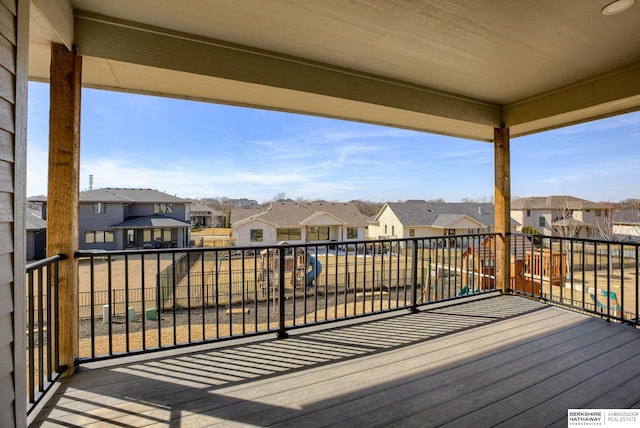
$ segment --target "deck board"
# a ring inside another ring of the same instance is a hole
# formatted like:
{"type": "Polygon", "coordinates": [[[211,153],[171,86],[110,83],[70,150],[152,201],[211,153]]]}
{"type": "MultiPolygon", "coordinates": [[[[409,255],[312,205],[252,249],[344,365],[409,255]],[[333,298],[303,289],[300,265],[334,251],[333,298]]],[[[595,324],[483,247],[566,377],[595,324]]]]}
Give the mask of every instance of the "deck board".
{"type": "Polygon", "coordinates": [[[387,316],[356,324],[292,331],[290,339],[278,340],[267,336],[237,343],[232,341],[213,345],[209,348],[111,363],[94,364],[65,380],[31,426],[102,426],[109,424],[134,427],[203,426],[392,426],[514,426],[549,425],[566,426],[567,408],[636,408],[640,402],[640,331],[624,325],[612,323],[514,296],[499,296],[424,309],[418,313],[387,316]]]}

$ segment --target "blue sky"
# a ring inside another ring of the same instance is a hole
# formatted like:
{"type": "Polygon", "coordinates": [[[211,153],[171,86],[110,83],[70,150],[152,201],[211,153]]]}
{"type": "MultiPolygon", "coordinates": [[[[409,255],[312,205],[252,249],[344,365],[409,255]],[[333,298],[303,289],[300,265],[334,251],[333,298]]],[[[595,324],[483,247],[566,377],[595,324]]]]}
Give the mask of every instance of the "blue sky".
{"type": "MultiPolygon", "coordinates": [[[[412,199],[443,199],[451,203],[467,198],[490,201],[493,194],[493,153],[492,144],[385,127],[299,115],[173,99],[85,89],[82,94],[80,190],[89,189],[89,176],[93,175],[94,187],[128,187],[151,188],[187,198],[217,197],[246,198],[264,202],[283,192],[288,198],[320,199],[342,201],[357,199],[382,202],[412,199]]],[[[595,201],[617,201],[629,198],[640,198],[640,112],[623,115],[511,140],[512,197],[559,195],[571,195],[595,201]]],[[[30,83],[29,94],[27,192],[28,196],[46,194],[48,135],[48,84],[30,83]]]]}

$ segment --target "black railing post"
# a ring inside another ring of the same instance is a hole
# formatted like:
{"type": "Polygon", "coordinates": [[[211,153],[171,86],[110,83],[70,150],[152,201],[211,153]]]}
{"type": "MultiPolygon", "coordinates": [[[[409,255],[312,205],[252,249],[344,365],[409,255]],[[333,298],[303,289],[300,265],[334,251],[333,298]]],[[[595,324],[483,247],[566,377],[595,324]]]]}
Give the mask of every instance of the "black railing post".
{"type": "Polygon", "coordinates": [[[415,313],[419,312],[417,308],[417,293],[418,285],[417,281],[418,277],[417,273],[418,259],[418,251],[417,238],[410,241],[412,244],[412,255],[411,278],[412,289],[411,304],[411,312],[415,313]]]}
{"type": "MultiPolygon", "coordinates": [[[[278,248],[279,254],[278,286],[279,317],[279,324],[278,331],[277,335],[278,339],[284,339],[289,337],[285,325],[285,265],[286,261],[285,254],[285,247],[278,248]]],[[[293,274],[295,275],[295,271],[293,274]]]]}

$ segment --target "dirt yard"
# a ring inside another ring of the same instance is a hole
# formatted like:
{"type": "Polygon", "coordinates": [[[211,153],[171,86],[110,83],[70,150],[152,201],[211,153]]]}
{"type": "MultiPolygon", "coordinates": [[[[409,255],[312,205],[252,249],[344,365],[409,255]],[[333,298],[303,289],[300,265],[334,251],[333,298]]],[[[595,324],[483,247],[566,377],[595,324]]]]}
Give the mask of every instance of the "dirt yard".
{"type": "MultiPolygon", "coordinates": [[[[159,315],[158,320],[147,320],[139,318],[127,324],[125,317],[113,317],[111,325],[112,339],[110,344],[108,337],[109,326],[97,320],[94,325],[95,348],[93,352],[96,356],[158,347],[160,338],[160,344],[166,346],[203,340],[213,340],[238,335],[278,330],[278,312],[271,302],[262,302],[246,306],[243,312],[240,307],[235,310],[223,309],[200,308],[189,310],[164,311],[159,315]]],[[[363,295],[357,294],[331,296],[314,300],[301,298],[289,299],[286,303],[286,326],[300,325],[306,322],[315,322],[347,317],[376,310],[382,310],[397,307],[397,301],[385,293],[363,295]]],[[[89,320],[80,320],[80,358],[92,356],[91,343],[91,324],[89,320]]]]}

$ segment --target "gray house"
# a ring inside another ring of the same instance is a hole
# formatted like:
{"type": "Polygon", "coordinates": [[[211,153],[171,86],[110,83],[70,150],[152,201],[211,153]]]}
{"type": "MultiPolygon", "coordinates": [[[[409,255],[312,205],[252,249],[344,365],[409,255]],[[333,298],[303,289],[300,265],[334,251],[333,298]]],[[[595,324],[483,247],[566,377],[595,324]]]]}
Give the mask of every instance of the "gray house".
{"type": "MultiPolygon", "coordinates": [[[[155,248],[184,247],[189,241],[189,209],[190,201],[152,189],[118,188],[103,188],[80,192],[79,215],[79,249],[84,250],[94,249],[109,250],[120,250],[130,248],[155,248]]],[[[46,200],[41,200],[44,204],[43,211],[46,220],[46,200]]]]}
{"type": "Polygon", "coordinates": [[[46,257],[46,221],[43,217],[43,212],[40,204],[34,204],[30,203],[26,209],[25,223],[26,225],[26,258],[28,261],[33,260],[39,260],[46,257]]]}

